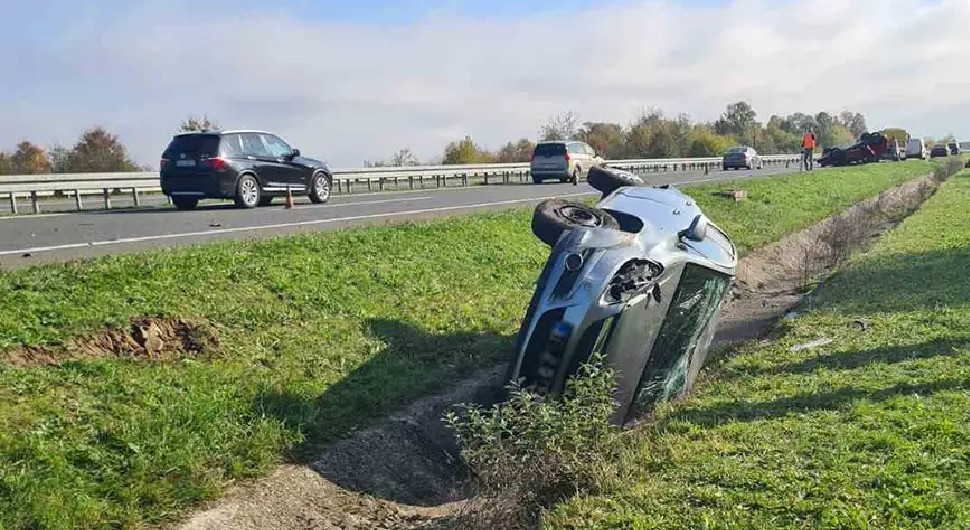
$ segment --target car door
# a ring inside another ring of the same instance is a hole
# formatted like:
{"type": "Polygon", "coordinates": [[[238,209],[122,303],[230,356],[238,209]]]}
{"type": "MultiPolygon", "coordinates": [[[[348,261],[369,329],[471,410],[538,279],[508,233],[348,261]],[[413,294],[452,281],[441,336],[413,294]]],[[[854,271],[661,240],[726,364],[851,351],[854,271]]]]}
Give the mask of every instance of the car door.
{"type": "Polygon", "coordinates": [[[265,144],[258,133],[242,133],[240,136],[242,143],[243,151],[246,159],[250,161],[254,170],[256,171],[258,180],[264,189],[273,187],[272,183],[278,180],[278,173],[274,158],[267,148],[265,144]]]}
{"type": "Polygon", "coordinates": [[[276,135],[261,132],[260,136],[272,159],[274,179],[272,187],[280,187],[284,189],[289,185],[293,191],[305,189],[308,184],[309,172],[302,166],[294,162],[292,157],[293,149],[284,141],[276,135]]]}

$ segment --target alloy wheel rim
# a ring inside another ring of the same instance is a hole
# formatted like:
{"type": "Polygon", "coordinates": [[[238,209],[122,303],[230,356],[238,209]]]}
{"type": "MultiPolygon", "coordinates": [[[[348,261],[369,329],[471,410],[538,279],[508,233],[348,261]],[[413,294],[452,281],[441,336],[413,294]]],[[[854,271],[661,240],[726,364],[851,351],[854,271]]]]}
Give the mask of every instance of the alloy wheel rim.
{"type": "Polygon", "coordinates": [[[326,199],[329,197],[330,191],[329,185],[326,178],[322,177],[318,177],[316,185],[316,190],[317,194],[320,199],[326,199]]]}
{"type": "Polygon", "coordinates": [[[248,204],[254,204],[257,200],[257,194],[256,183],[251,179],[246,179],[243,183],[242,189],[242,193],[244,201],[248,204]]]}
{"type": "Polygon", "coordinates": [[[560,210],[560,213],[564,218],[577,225],[591,227],[596,227],[601,224],[599,218],[591,212],[585,209],[572,206],[566,206],[560,210]]]}

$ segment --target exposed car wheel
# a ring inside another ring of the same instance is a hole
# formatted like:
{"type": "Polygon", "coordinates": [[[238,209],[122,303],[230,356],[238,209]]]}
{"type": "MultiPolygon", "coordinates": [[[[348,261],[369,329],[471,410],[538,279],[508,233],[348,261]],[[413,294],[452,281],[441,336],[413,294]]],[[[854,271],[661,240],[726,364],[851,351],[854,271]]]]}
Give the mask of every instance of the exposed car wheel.
{"type": "Polygon", "coordinates": [[[321,204],[325,203],[329,200],[331,193],[331,180],[323,173],[316,173],[311,180],[309,196],[310,201],[314,204],[321,204]]]}
{"type": "Polygon", "coordinates": [[[557,199],[548,199],[537,205],[532,218],[532,231],[540,240],[550,246],[554,246],[565,231],[578,227],[600,227],[620,230],[619,224],[610,214],[603,210],[580,202],[557,199]]]}
{"type": "Polygon", "coordinates": [[[234,200],[236,206],[243,208],[253,208],[257,206],[261,199],[261,190],[258,181],[251,175],[244,175],[239,179],[234,200]]]}
{"type": "Polygon", "coordinates": [[[271,205],[273,201],[274,197],[266,195],[265,195],[260,198],[258,205],[261,207],[266,207],[271,205]]]}
{"type": "Polygon", "coordinates": [[[601,192],[604,196],[612,193],[619,188],[633,186],[639,186],[644,184],[643,180],[631,173],[613,168],[607,168],[594,167],[589,170],[587,180],[591,187],[601,192]]]}
{"type": "Polygon", "coordinates": [[[195,197],[179,196],[173,196],[172,201],[176,208],[180,210],[189,210],[194,209],[198,205],[199,199],[195,197]]]}

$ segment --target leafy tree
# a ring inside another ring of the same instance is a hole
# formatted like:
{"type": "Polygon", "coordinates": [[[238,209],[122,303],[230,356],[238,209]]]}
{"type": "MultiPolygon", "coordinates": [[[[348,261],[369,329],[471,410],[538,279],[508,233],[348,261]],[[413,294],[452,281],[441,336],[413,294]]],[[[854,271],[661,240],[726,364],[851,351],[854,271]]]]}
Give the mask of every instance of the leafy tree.
{"type": "Polygon", "coordinates": [[[956,140],[954,135],[955,134],[949,133],[945,135],[941,141],[943,143],[949,144],[950,143],[956,142],[956,140]]]}
{"type": "Polygon", "coordinates": [[[68,155],[68,166],[71,172],[100,172],[135,171],[139,169],[130,159],[126,149],[117,136],[108,132],[99,125],[84,132],[68,155]]]}
{"type": "Polygon", "coordinates": [[[687,155],[691,157],[711,157],[720,156],[735,143],[732,138],[716,134],[713,129],[708,126],[701,126],[696,128],[691,134],[691,140],[687,155]]]}
{"type": "Polygon", "coordinates": [[[509,142],[499,150],[496,156],[496,162],[504,163],[525,162],[529,161],[536,145],[528,139],[521,139],[514,143],[509,142]]]}
{"type": "Polygon", "coordinates": [[[50,161],[51,173],[65,173],[70,171],[69,160],[70,150],[58,144],[55,144],[48,149],[47,156],[50,161]]]}
{"type": "Polygon", "coordinates": [[[575,139],[577,135],[577,119],[573,112],[570,111],[556,116],[549,119],[548,123],[541,127],[539,134],[540,141],[558,141],[575,139]]]}
{"type": "Polygon", "coordinates": [[[461,141],[449,143],[445,150],[443,158],[443,164],[470,164],[491,162],[493,158],[492,154],[480,148],[472,139],[470,135],[466,135],[461,141]]]}
{"type": "Polygon", "coordinates": [[[403,148],[396,152],[393,156],[390,164],[395,167],[412,166],[416,166],[420,164],[416,156],[407,148],[403,148]]]}
{"type": "Polygon", "coordinates": [[[844,126],[849,131],[853,138],[857,138],[867,131],[867,125],[865,117],[860,113],[853,113],[848,111],[844,111],[840,113],[837,123],[844,126]]]}
{"type": "Polygon", "coordinates": [[[832,136],[833,146],[849,144],[853,143],[860,135],[855,135],[843,124],[840,123],[833,126],[832,131],[832,136]]]}
{"type": "Polygon", "coordinates": [[[603,157],[609,159],[617,159],[623,157],[625,150],[625,141],[623,128],[620,124],[601,122],[585,122],[580,130],[577,137],[591,146],[603,157]]]}
{"type": "Polygon", "coordinates": [[[815,132],[820,146],[823,147],[831,147],[836,145],[833,129],[836,124],[835,119],[829,114],[823,111],[818,113],[815,118],[816,124],[815,132]]]}
{"type": "Polygon", "coordinates": [[[750,105],[744,101],[739,102],[728,105],[726,111],[715,124],[716,130],[719,134],[731,134],[740,136],[746,132],[755,121],[756,117],[756,113],[750,105]]]}
{"type": "Polygon", "coordinates": [[[10,155],[0,150],[0,175],[8,175],[12,174],[11,166],[10,161],[10,155]]]}
{"type": "Polygon", "coordinates": [[[179,132],[205,131],[210,130],[216,131],[221,130],[220,126],[206,115],[199,117],[190,114],[186,119],[181,121],[179,128],[179,132]]]}
{"type": "Polygon", "coordinates": [[[17,145],[17,149],[10,157],[10,171],[14,174],[41,174],[50,172],[51,164],[44,150],[28,141],[24,140],[17,145]]]}

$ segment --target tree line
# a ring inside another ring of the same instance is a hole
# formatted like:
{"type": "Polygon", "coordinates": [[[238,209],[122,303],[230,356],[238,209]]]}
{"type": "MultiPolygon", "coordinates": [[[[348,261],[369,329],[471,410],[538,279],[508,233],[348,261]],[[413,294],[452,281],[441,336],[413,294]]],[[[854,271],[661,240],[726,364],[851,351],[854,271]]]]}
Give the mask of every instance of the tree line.
{"type": "MultiPolygon", "coordinates": [[[[126,148],[117,135],[110,132],[101,126],[94,126],[84,131],[70,149],[54,143],[50,148],[44,149],[28,140],[23,140],[10,152],[0,150],[0,175],[7,175],[59,173],[146,171],[153,169],[149,166],[140,166],[132,160],[126,148]]],[[[180,123],[178,130],[183,131],[218,129],[218,125],[207,117],[190,116],[180,123]]]]}
{"type": "MultiPolygon", "coordinates": [[[[644,112],[630,124],[586,121],[580,124],[574,112],[567,112],[554,117],[539,129],[536,141],[565,140],[579,140],[587,143],[606,159],[702,157],[720,156],[730,147],[740,145],[749,146],[764,154],[791,153],[800,151],[803,133],[814,130],[822,148],[851,143],[867,130],[866,118],[862,114],[845,111],[835,115],[824,112],[809,114],[799,112],[785,116],[773,115],[765,122],[758,121],[756,111],[745,101],[729,104],[725,111],[714,122],[696,122],[684,113],[669,118],[662,110],[655,108],[644,112]]],[[[535,143],[526,138],[509,142],[493,152],[474,142],[470,135],[445,146],[441,161],[447,164],[529,161],[535,143]]]]}
{"type": "MultiPolygon", "coordinates": [[[[447,144],[440,157],[422,162],[407,148],[399,150],[386,160],[364,162],[365,167],[487,163],[528,162],[537,141],[560,140],[579,140],[589,144],[605,159],[704,157],[719,156],[732,146],[741,145],[751,146],[763,154],[792,153],[800,151],[802,135],[809,130],[814,131],[822,148],[851,143],[867,130],[866,118],[862,114],[848,111],[832,114],[823,111],[812,114],[798,112],[784,116],[772,115],[763,123],[749,103],[741,101],[729,105],[714,122],[693,121],[687,113],[668,117],[659,107],[647,110],[629,124],[591,121],[580,122],[574,112],[566,112],[553,117],[537,131],[535,139],[526,138],[510,141],[494,150],[489,150],[473,140],[470,135],[447,144]]],[[[149,168],[136,166],[117,136],[100,127],[93,127],[83,133],[71,149],[56,145],[46,150],[24,139],[12,152],[0,151],[0,174],[24,174],[101,171],[135,171],[149,168]]],[[[220,130],[218,123],[206,116],[190,116],[179,123],[178,131],[220,130]]]]}

